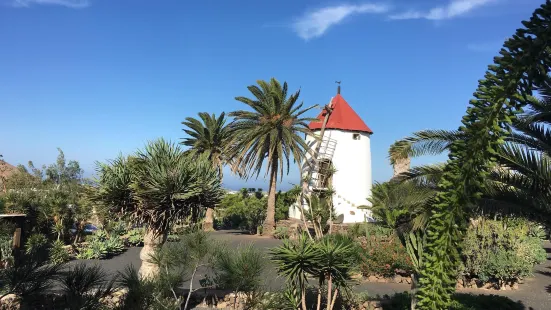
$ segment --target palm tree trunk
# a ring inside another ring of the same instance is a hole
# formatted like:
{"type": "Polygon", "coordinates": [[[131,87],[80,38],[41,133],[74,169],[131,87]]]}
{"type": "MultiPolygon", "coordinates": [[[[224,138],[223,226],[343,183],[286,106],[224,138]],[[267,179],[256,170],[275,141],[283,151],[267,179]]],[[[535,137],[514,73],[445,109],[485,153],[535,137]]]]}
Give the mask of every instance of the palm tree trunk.
{"type": "Polygon", "coordinates": [[[277,161],[273,159],[273,161],[270,173],[270,185],[268,193],[268,203],[266,217],[263,227],[263,234],[272,236],[275,228],[275,215],[276,195],[277,173],[277,161]]]}
{"type": "MultiPolygon", "coordinates": [[[[203,231],[214,231],[214,208],[210,207],[208,207],[206,211],[205,217],[202,225],[203,231]]],[[[221,162],[217,165],[217,166],[221,182],[222,184],[223,176],[223,168],[221,162]]]]}
{"type": "Polygon", "coordinates": [[[159,273],[159,267],[155,264],[150,262],[151,255],[155,252],[155,250],[164,244],[167,238],[167,232],[161,232],[153,230],[148,228],[144,236],[144,246],[140,253],[140,258],[142,262],[139,273],[142,278],[151,278],[155,276],[159,273]]]}

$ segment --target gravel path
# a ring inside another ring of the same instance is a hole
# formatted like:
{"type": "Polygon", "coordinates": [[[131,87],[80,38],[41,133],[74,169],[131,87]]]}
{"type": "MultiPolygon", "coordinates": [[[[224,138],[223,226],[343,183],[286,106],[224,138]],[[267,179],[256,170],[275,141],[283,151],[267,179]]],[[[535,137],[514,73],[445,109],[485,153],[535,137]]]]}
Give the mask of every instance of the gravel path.
{"type": "MultiPolygon", "coordinates": [[[[526,280],[518,290],[507,291],[503,291],[472,289],[461,289],[457,291],[462,293],[483,294],[494,294],[508,297],[513,300],[522,302],[526,309],[544,310],[551,309],[551,242],[545,242],[544,246],[548,254],[548,260],[542,264],[537,266],[534,277],[526,280]]],[[[271,248],[281,244],[281,241],[273,238],[254,236],[243,234],[238,231],[218,231],[213,233],[214,238],[218,240],[224,240],[228,242],[230,247],[237,247],[241,244],[247,244],[251,243],[267,252],[271,248]]],[[[114,275],[119,271],[124,270],[130,263],[138,269],[141,264],[139,257],[140,246],[129,249],[120,255],[107,260],[84,260],[88,264],[100,264],[109,273],[114,275]]],[[[388,295],[409,290],[409,285],[405,284],[387,283],[362,283],[356,287],[354,291],[361,292],[368,292],[371,296],[388,294],[388,295]]],[[[283,286],[284,280],[278,277],[272,265],[267,271],[265,278],[268,289],[277,289],[283,286]]],[[[194,286],[200,285],[197,280],[194,286]]],[[[201,278],[202,275],[198,275],[196,279],[201,278]]]]}

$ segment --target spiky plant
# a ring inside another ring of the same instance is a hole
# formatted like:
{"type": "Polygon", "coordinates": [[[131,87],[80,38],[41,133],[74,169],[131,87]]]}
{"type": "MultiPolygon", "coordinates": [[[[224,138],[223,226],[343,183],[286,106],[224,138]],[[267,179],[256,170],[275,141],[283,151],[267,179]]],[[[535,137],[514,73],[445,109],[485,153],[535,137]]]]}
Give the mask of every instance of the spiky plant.
{"type": "Polygon", "coordinates": [[[129,159],[120,158],[107,164],[101,164],[98,170],[100,175],[99,182],[98,199],[115,211],[121,211],[128,214],[133,223],[146,226],[146,231],[144,239],[144,247],[140,256],[142,260],[142,266],[140,270],[145,277],[159,272],[157,266],[149,262],[149,256],[161,245],[166,241],[166,237],[172,225],[178,220],[185,219],[197,220],[201,209],[217,204],[223,195],[218,171],[212,165],[206,156],[191,157],[184,153],[178,145],[160,139],[149,143],[133,157],[129,159]]]}
{"type": "Polygon", "coordinates": [[[300,90],[288,96],[288,87],[286,82],[282,85],[273,77],[269,82],[261,80],[257,81],[258,86],[252,85],[247,88],[254,98],[238,97],[234,99],[247,105],[252,111],[241,110],[230,113],[235,119],[230,125],[233,141],[230,151],[231,156],[236,161],[233,165],[235,169],[243,172],[246,177],[254,176],[258,177],[264,164],[266,168],[266,175],[269,179],[268,202],[267,213],[263,231],[268,234],[272,233],[275,227],[275,212],[277,184],[278,177],[282,178],[285,170],[289,172],[290,163],[291,159],[299,163],[303,160],[305,153],[309,148],[300,134],[310,134],[307,124],[312,118],[305,118],[304,114],[314,106],[303,109],[303,103],[297,104],[300,93],[300,90]]]}
{"type": "Polygon", "coordinates": [[[510,124],[526,104],[527,98],[532,95],[533,90],[548,83],[548,76],[551,64],[551,0],[547,0],[541,7],[536,10],[529,21],[523,22],[524,28],[517,30],[514,36],[506,41],[498,56],[485,75],[485,79],[481,80],[459,129],[460,134],[463,138],[452,143],[448,162],[439,182],[437,195],[431,209],[431,216],[426,231],[426,244],[422,257],[422,264],[420,270],[420,288],[417,295],[419,309],[447,309],[451,301],[451,296],[455,289],[456,270],[460,262],[459,245],[467,226],[467,220],[478,200],[482,195],[486,180],[495,168],[497,151],[510,133],[510,124]]]}

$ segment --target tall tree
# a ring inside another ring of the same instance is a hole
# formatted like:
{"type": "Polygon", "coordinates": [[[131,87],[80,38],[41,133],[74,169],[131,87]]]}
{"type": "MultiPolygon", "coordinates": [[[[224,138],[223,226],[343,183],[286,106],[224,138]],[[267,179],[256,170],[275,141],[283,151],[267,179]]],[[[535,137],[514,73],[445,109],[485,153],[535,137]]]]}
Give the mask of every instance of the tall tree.
{"type": "MultiPolygon", "coordinates": [[[[186,128],[182,130],[190,136],[183,139],[182,144],[191,147],[190,151],[195,155],[206,154],[211,162],[218,170],[221,180],[223,177],[223,166],[229,162],[227,154],[227,148],[230,142],[231,137],[229,128],[226,124],[225,112],[222,112],[218,117],[214,114],[210,115],[204,111],[198,114],[201,120],[189,117],[182,123],[186,128]]],[[[214,214],[214,206],[209,206],[206,211],[203,227],[204,230],[213,230],[214,214]]]]}
{"type": "Polygon", "coordinates": [[[467,220],[482,193],[485,180],[495,167],[497,150],[504,142],[504,138],[510,134],[509,125],[526,103],[526,98],[531,95],[535,87],[542,86],[547,80],[551,65],[551,0],[546,0],[542,6],[536,10],[529,21],[523,22],[523,28],[517,30],[514,36],[507,40],[487,72],[484,79],[479,81],[479,85],[462,120],[462,126],[458,129],[463,138],[452,143],[450,155],[439,183],[438,190],[431,212],[431,217],[426,228],[426,245],[422,255],[422,262],[420,272],[420,288],[417,294],[419,309],[448,309],[451,301],[451,296],[455,289],[456,273],[460,258],[458,245],[467,227],[467,220]]]}
{"type": "Polygon", "coordinates": [[[104,164],[99,163],[98,170],[99,178],[98,199],[113,212],[123,212],[130,215],[135,224],[142,224],[146,226],[146,234],[144,238],[144,247],[140,255],[142,262],[140,274],[145,277],[149,277],[158,273],[158,267],[150,261],[150,257],[156,248],[164,243],[171,227],[177,220],[184,219],[196,220],[200,209],[217,204],[223,195],[218,171],[204,155],[197,158],[189,156],[182,151],[178,145],[159,139],[148,144],[144,149],[137,152],[134,157],[126,158],[120,157],[114,161],[104,164]]]}
{"type": "Polygon", "coordinates": [[[245,177],[254,176],[258,177],[264,164],[266,168],[265,176],[269,176],[268,205],[263,231],[268,234],[272,233],[275,227],[276,186],[278,177],[282,178],[285,170],[289,172],[291,158],[300,164],[309,148],[300,134],[311,134],[306,122],[313,120],[302,115],[315,106],[303,109],[303,103],[296,105],[301,91],[288,96],[288,87],[286,82],[282,85],[273,77],[269,82],[261,80],[257,81],[258,85],[250,85],[248,89],[254,98],[236,97],[235,99],[249,106],[253,111],[240,110],[229,114],[236,118],[230,125],[234,139],[231,148],[231,155],[235,160],[234,167],[244,173],[245,177]]]}

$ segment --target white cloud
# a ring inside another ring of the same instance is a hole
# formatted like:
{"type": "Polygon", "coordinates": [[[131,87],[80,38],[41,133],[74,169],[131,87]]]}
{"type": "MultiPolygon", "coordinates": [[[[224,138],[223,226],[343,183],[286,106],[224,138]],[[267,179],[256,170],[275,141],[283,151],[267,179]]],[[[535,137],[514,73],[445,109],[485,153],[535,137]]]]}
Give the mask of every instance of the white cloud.
{"type": "Polygon", "coordinates": [[[57,5],[75,9],[88,7],[91,3],[87,0],[14,0],[13,5],[16,7],[29,7],[33,5],[57,5]]]}
{"type": "Polygon", "coordinates": [[[417,11],[409,11],[402,13],[391,15],[390,19],[400,20],[407,19],[417,19],[440,20],[451,19],[465,14],[470,12],[475,9],[490,4],[499,0],[451,0],[446,6],[440,7],[436,7],[431,9],[427,12],[417,11]]]}
{"type": "Polygon", "coordinates": [[[322,36],[330,27],[338,24],[349,16],[354,14],[377,13],[387,13],[389,9],[388,5],[367,3],[360,5],[352,5],[342,4],[344,5],[326,7],[307,13],[293,23],[292,27],[298,36],[306,40],[322,36]]]}

